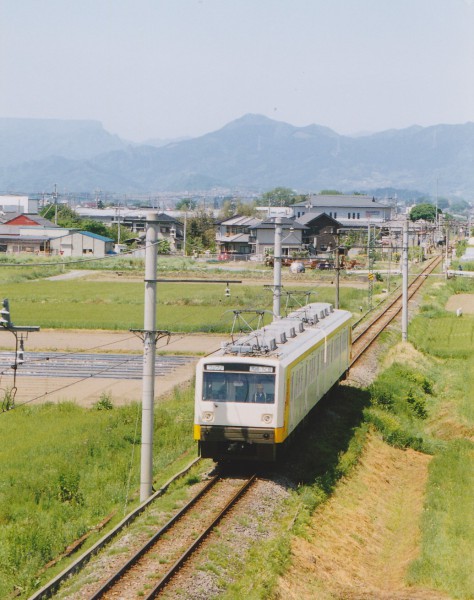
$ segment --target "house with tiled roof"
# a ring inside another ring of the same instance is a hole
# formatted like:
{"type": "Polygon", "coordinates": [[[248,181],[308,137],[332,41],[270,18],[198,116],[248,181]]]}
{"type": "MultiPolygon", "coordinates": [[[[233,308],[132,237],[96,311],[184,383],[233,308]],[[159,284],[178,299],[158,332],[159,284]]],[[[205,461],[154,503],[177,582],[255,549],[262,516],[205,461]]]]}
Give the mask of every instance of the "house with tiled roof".
{"type": "Polygon", "coordinates": [[[282,229],[282,240],[281,244],[282,252],[282,256],[291,256],[293,252],[300,252],[303,248],[303,232],[308,228],[294,219],[283,217],[271,217],[259,223],[250,227],[250,236],[249,240],[254,254],[264,256],[267,254],[273,254],[274,250],[276,219],[279,218],[282,229]]]}
{"type": "Polygon", "coordinates": [[[13,214],[7,215],[8,218],[3,221],[3,225],[14,226],[31,227],[54,228],[58,228],[60,227],[49,220],[43,217],[36,213],[17,213],[13,214]]]}
{"type": "Polygon", "coordinates": [[[236,215],[219,223],[216,234],[216,244],[219,254],[224,255],[233,255],[231,256],[242,255],[246,256],[251,253],[252,247],[249,242],[250,232],[250,228],[262,222],[259,218],[236,215]]]}
{"type": "Polygon", "coordinates": [[[308,250],[310,254],[318,255],[335,250],[337,243],[337,231],[343,226],[340,222],[324,212],[318,213],[309,212],[294,220],[307,227],[303,234],[303,244],[308,250]]]}

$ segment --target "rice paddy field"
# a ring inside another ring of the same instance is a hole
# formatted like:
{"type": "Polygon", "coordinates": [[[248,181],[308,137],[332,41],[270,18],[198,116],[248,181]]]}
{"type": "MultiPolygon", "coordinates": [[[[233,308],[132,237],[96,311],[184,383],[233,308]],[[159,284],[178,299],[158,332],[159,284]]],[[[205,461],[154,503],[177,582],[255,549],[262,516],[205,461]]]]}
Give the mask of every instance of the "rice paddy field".
{"type": "MultiPolygon", "coordinates": [[[[85,281],[80,280],[52,281],[40,280],[2,284],[2,296],[9,298],[12,321],[17,325],[37,325],[46,328],[124,330],[141,328],[143,324],[144,290],[143,282],[111,281],[85,281]]],[[[188,332],[229,332],[232,321],[232,310],[242,308],[271,309],[273,300],[272,291],[260,284],[246,285],[230,283],[231,297],[225,297],[226,284],[202,283],[160,283],[157,292],[157,324],[160,329],[188,332]]],[[[358,312],[367,295],[365,289],[345,288],[341,292],[341,307],[358,312]]],[[[325,301],[334,302],[334,286],[312,286],[311,301],[325,301]]]]}

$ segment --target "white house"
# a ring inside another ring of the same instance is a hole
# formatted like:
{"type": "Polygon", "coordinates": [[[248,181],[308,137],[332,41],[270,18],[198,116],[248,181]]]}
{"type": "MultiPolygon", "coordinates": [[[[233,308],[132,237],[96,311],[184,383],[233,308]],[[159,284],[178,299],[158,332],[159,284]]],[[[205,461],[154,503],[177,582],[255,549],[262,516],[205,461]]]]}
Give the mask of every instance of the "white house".
{"type": "Polygon", "coordinates": [[[344,227],[359,228],[366,227],[370,224],[381,224],[391,219],[391,207],[377,202],[374,197],[363,195],[349,195],[329,194],[327,195],[313,195],[309,197],[307,201],[299,203],[293,204],[294,215],[297,220],[308,213],[322,214],[323,213],[336,220],[344,227]]]}

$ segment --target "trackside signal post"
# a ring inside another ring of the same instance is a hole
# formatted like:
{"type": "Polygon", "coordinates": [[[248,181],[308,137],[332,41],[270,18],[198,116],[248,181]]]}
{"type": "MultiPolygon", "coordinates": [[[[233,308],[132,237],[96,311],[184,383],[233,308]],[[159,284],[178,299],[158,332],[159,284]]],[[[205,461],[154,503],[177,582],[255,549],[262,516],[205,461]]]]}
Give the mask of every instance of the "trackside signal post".
{"type": "Polygon", "coordinates": [[[402,341],[405,342],[408,340],[408,248],[409,238],[408,217],[403,224],[402,258],[402,341]]]}
{"type": "Polygon", "coordinates": [[[15,359],[14,363],[11,367],[14,373],[13,378],[12,400],[9,404],[8,408],[13,408],[16,391],[16,378],[18,366],[24,362],[24,342],[27,338],[29,332],[35,332],[40,330],[40,326],[15,326],[11,320],[9,303],[8,299],[3,299],[2,303],[2,307],[0,311],[0,328],[13,333],[15,337],[15,359]]]}

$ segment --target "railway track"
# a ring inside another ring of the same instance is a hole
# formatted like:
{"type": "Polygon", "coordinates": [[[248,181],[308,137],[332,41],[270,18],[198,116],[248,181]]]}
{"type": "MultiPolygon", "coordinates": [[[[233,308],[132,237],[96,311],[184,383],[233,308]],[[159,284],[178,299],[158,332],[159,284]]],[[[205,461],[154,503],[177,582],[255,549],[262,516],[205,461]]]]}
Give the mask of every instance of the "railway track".
{"type": "Polygon", "coordinates": [[[172,580],[176,574],[234,505],[245,493],[256,480],[256,476],[237,478],[217,475],[208,481],[199,493],[193,498],[171,519],[161,528],[105,582],[90,596],[88,600],[140,598],[148,599],[155,598],[172,580]]]}
{"type": "MultiPolygon", "coordinates": [[[[400,312],[402,308],[402,291],[399,291],[390,301],[388,304],[384,304],[383,309],[374,316],[357,334],[353,339],[352,350],[351,367],[355,364],[390,322],[394,320],[400,312]]],[[[408,298],[411,299],[435,268],[440,264],[442,257],[437,256],[417,275],[408,288],[408,298]]]]}

